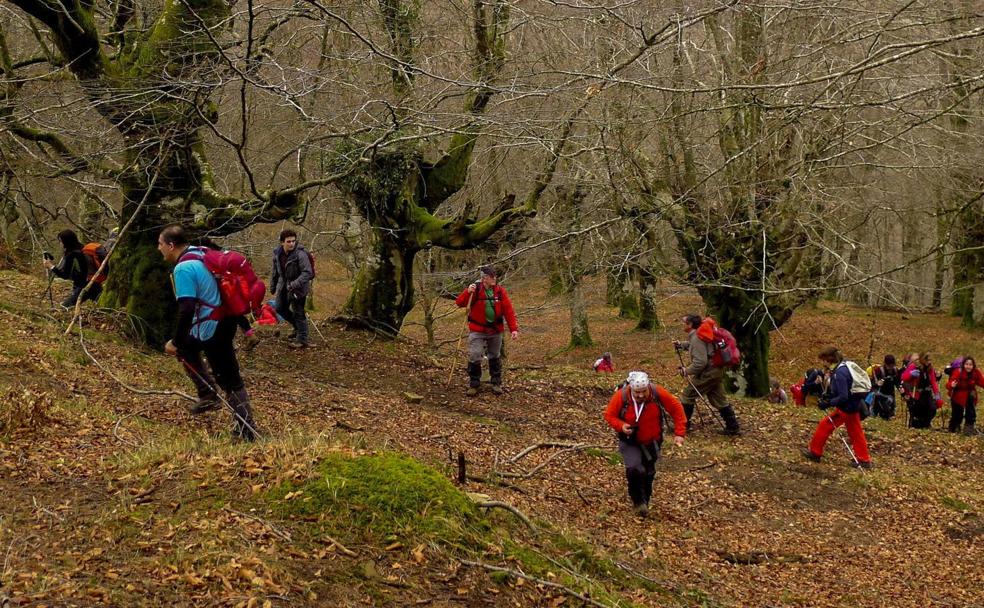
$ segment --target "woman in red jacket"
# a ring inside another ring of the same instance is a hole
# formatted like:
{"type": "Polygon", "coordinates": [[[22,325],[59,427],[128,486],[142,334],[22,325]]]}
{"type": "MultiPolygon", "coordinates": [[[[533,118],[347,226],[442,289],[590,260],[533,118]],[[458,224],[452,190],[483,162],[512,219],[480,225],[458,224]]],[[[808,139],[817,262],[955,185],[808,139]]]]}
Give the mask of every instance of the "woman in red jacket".
{"type": "Polygon", "coordinates": [[[952,410],[948,431],[954,433],[960,430],[961,423],[965,421],[964,434],[969,435],[978,434],[975,427],[976,419],[976,405],[977,401],[976,386],[984,387],[984,374],[976,367],[976,363],[973,357],[965,356],[960,367],[953,370],[946,386],[951,398],[952,410]]]}
{"type": "Polygon", "coordinates": [[[618,433],[619,449],[625,465],[629,496],[639,517],[647,517],[655,472],[655,464],[660,454],[663,438],[662,426],[664,412],[673,418],[674,426],[674,441],[677,446],[682,445],[686,431],[687,420],[681,403],[670,393],[663,388],[650,383],[648,375],[640,371],[632,371],[627,380],[613,395],[604,414],[605,421],[618,433]]]}
{"type": "Polygon", "coordinates": [[[911,363],[903,373],[901,379],[902,383],[908,390],[907,404],[909,412],[909,428],[930,428],[933,419],[938,409],[942,408],[942,403],[935,370],[932,365],[930,353],[920,353],[917,359],[911,363]]]}

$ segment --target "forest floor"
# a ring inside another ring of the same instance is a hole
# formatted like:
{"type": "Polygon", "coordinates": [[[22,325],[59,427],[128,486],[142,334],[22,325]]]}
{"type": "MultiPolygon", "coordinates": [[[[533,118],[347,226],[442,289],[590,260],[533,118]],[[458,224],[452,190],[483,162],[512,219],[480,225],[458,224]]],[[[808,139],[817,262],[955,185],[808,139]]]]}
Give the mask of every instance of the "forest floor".
{"type": "MultiPolygon", "coordinates": [[[[601,286],[592,295],[591,328],[597,347],[568,351],[567,308],[533,284],[510,287],[523,333],[508,344],[505,394],[465,398],[462,361],[450,376],[464,317],[442,301],[434,351],[412,315],[405,339],[387,343],[323,320],[313,348],[294,353],[272,329],[241,361],[259,425],[271,436],[252,446],[228,441],[229,416],[221,411],[193,418],[183,408],[190,386],[173,359],[134,346],[122,337],[118,315],[88,313],[83,337],[63,334],[69,316],[48,310],[39,279],[4,271],[0,275],[0,599],[18,606],[416,606],[983,606],[984,439],[939,432],[906,430],[903,416],[865,422],[875,469],[855,471],[836,433],[821,464],[808,463],[799,456],[822,413],[818,410],[738,398],[734,403],[746,431],[738,440],[719,436],[709,421],[679,448],[667,446],[658,465],[652,513],[643,521],[631,514],[612,433],[600,417],[615,382],[629,369],[644,369],[675,393],[682,389],[670,340],[684,337],[675,320],[700,304],[694,292],[666,287],[660,310],[668,329],[643,334],[602,304],[601,286]],[[533,532],[505,509],[477,510],[458,489],[510,504],[532,520],[533,532]],[[590,372],[591,361],[607,349],[620,373],[603,377],[590,372]],[[470,481],[455,489],[458,453],[464,455],[470,481]],[[542,443],[559,443],[518,456],[524,449],[542,443]]],[[[823,301],[817,308],[802,308],[773,338],[770,366],[787,387],[827,344],[837,344],[854,360],[928,349],[940,364],[965,351],[980,355],[981,333],[965,332],[950,316],[862,310],[823,301]]],[[[345,284],[320,282],[315,320],[328,317],[344,299],[345,284]]]]}

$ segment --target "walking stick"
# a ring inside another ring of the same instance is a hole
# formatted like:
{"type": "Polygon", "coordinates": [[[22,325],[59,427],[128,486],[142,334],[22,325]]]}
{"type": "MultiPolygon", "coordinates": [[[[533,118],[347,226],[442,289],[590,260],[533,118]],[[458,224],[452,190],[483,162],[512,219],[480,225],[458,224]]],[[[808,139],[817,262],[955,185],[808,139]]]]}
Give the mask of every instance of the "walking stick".
{"type": "MultiPolygon", "coordinates": [[[[48,278],[47,288],[45,293],[49,300],[50,307],[54,309],[52,289],[53,280],[55,275],[50,271],[52,270],[47,270],[48,278]]],[[[43,259],[46,260],[53,261],[53,256],[49,253],[46,250],[43,254],[43,259]]],[[[45,295],[42,295],[41,300],[43,301],[45,295]]]]}
{"type": "Polygon", "coordinates": [[[446,384],[446,390],[451,385],[456,368],[462,340],[468,329],[468,320],[475,295],[478,289],[477,283],[474,291],[470,294],[467,307],[465,308],[466,314],[465,327],[463,332],[459,336],[453,357],[452,365],[448,380],[446,384]]]}
{"type": "Polygon", "coordinates": [[[254,437],[260,437],[259,433],[221,394],[217,388],[203,378],[201,374],[185,359],[181,356],[177,356],[178,360],[184,364],[186,368],[192,372],[198,380],[210,388],[223,404],[227,406],[234,416],[241,424],[252,432],[254,437]]]}
{"type": "MultiPolygon", "coordinates": [[[[695,406],[695,412],[701,425],[703,426],[704,421],[700,412],[699,404],[702,403],[710,410],[716,410],[709,401],[696,387],[688,374],[684,374],[684,377],[693,391],[697,394],[698,400],[695,406]]],[[[710,414],[723,428],[727,428],[721,417],[710,414]]],[[[682,356],[679,350],[675,350],[682,368],[685,366],[682,356]]]]}

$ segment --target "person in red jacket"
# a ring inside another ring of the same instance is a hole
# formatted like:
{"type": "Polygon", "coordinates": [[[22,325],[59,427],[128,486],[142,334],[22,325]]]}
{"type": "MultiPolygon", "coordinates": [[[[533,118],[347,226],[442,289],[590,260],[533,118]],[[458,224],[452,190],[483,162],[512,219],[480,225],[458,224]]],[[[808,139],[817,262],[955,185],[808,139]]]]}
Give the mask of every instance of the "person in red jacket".
{"type": "Polygon", "coordinates": [[[610,352],[604,352],[601,357],[594,362],[593,367],[594,371],[600,373],[612,373],[615,371],[613,365],[612,357],[610,352]]]}
{"type": "Polygon", "coordinates": [[[481,280],[468,286],[456,299],[457,306],[468,308],[468,326],[469,330],[468,353],[468,363],[469,387],[466,394],[471,397],[477,395],[481,381],[481,362],[483,355],[487,355],[491,386],[494,394],[502,394],[502,365],[500,357],[505,323],[508,324],[512,339],[518,338],[519,329],[512,303],[505,289],[498,285],[495,270],[488,265],[481,268],[481,280]]]}
{"type": "Polygon", "coordinates": [[[949,433],[954,433],[960,430],[961,424],[965,419],[964,434],[971,436],[978,434],[975,427],[977,398],[976,387],[984,387],[984,374],[977,368],[975,359],[969,356],[965,356],[960,366],[952,371],[946,386],[951,398],[952,412],[948,427],[949,433]]]}
{"type": "Polygon", "coordinates": [[[912,428],[929,428],[936,413],[942,406],[942,400],[935,370],[932,365],[930,353],[920,353],[902,374],[901,380],[908,392],[907,404],[909,413],[909,421],[908,426],[912,428]]]}
{"type": "Polygon", "coordinates": [[[652,384],[646,372],[634,371],[629,373],[627,381],[613,395],[604,413],[604,418],[618,435],[619,449],[625,465],[629,496],[638,515],[645,518],[648,514],[656,463],[660,453],[663,440],[663,417],[666,413],[673,419],[674,443],[678,446],[683,444],[687,423],[686,415],[680,402],[662,387],[652,384]]]}

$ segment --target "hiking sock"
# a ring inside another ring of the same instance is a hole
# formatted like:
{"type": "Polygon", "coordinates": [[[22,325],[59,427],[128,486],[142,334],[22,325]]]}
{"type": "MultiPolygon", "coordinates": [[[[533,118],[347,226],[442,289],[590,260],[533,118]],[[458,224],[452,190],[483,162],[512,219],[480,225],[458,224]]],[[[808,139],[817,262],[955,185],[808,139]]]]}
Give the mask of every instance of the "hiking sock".
{"type": "Polygon", "coordinates": [[[469,377],[469,386],[472,388],[479,388],[481,381],[481,376],[482,370],[480,362],[469,362],[467,369],[469,377]]]}
{"type": "Polygon", "coordinates": [[[501,358],[488,358],[488,364],[491,384],[501,386],[502,380],[502,365],[501,358]]]}
{"type": "Polygon", "coordinates": [[[687,430],[689,431],[691,428],[691,422],[694,412],[695,403],[684,403],[683,407],[687,422],[687,430]]]}

